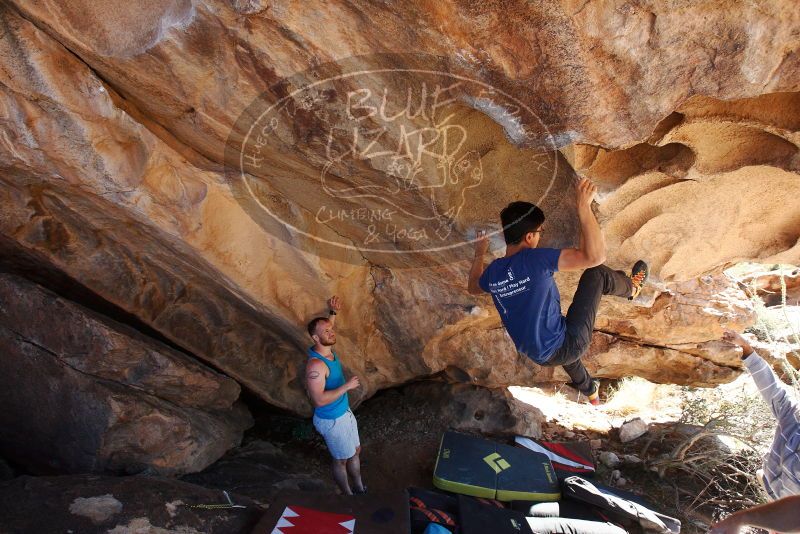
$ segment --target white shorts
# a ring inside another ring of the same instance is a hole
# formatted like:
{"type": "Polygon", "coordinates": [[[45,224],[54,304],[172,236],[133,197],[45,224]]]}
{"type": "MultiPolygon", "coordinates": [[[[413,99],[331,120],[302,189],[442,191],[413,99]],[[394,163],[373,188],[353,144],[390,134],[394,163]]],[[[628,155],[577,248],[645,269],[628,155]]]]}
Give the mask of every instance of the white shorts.
{"type": "Polygon", "coordinates": [[[313,424],[316,429],[323,437],[330,452],[334,459],[343,460],[351,458],[356,454],[356,450],[360,443],[356,419],[352,412],[349,408],[343,415],[335,419],[325,419],[313,416],[313,424]]]}

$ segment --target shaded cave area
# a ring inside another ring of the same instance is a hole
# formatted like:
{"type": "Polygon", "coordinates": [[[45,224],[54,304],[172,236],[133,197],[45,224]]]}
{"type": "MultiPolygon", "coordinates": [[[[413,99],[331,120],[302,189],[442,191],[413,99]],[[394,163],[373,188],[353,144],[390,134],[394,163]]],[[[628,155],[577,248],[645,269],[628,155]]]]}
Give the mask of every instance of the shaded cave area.
{"type": "MultiPolygon", "coordinates": [[[[268,404],[255,393],[243,388],[236,403],[250,413],[249,423],[234,446],[198,471],[166,477],[151,467],[136,468],[136,461],[122,466],[111,461],[93,468],[67,462],[68,447],[52,456],[65,456],[60,463],[41,455],[43,449],[17,450],[14,441],[0,439],[0,508],[9,507],[24,486],[29,492],[23,507],[42,504],[37,500],[47,498],[54,512],[60,506],[73,511],[79,491],[111,491],[116,498],[129,497],[139,499],[140,506],[163,507],[181,498],[158,503],[159,496],[182,496],[183,503],[218,503],[223,490],[249,508],[219,514],[227,517],[224,528],[249,528],[274,499],[287,492],[338,493],[330,475],[330,461],[326,446],[309,419],[268,404]],[[66,485],[58,498],[47,493],[66,485]]],[[[598,448],[610,438],[607,432],[584,429],[576,431],[546,419],[536,407],[515,399],[506,388],[491,389],[453,379],[467,376],[452,369],[435,376],[380,391],[356,408],[362,445],[362,470],[366,485],[375,493],[393,493],[408,487],[432,488],[432,474],[443,432],[453,430],[508,443],[517,435],[557,440],[570,439],[591,442],[598,448]]],[[[49,301],[81,310],[86,317],[137,341],[150,337],[150,330],[128,316],[72,280],[17,256],[7,256],[0,273],[5,298],[11,285],[34,296],[44,293],[49,301]]],[[[147,385],[141,365],[123,378],[137,395],[147,385]]],[[[7,413],[3,422],[6,429],[26,429],[26,423],[7,413]]],[[[147,344],[178,353],[179,348],[155,336],[147,344]]],[[[69,361],[71,356],[62,345],[46,353],[57,360],[69,361]]],[[[188,525],[195,521],[199,529],[212,528],[206,513],[204,517],[184,517],[188,525]]],[[[66,526],[85,523],[86,517],[74,511],[63,519],[66,526]]],[[[68,423],[72,428],[97,427],[85,418],[68,423]]],[[[129,437],[127,447],[114,453],[136,457],[137,453],[129,437]]],[[[564,401],[579,410],[587,410],[572,393],[564,401]]],[[[3,337],[31,335],[14,331],[4,324],[3,337]]],[[[76,439],[70,430],[61,431],[56,441],[76,439]]],[[[35,340],[36,346],[47,347],[47,335],[35,340]]],[[[97,368],[95,379],[104,384],[103,369],[97,368]]],[[[207,412],[220,416],[226,412],[214,407],[207,412]]],[[[90,413],[101,419],[109,416],[101,410],[90,413]]],[[[113,439],[115,429],[111,425],[105,434],[113,439]]],[[[180,352],[181,357],[194,358],[190,353],[180,352]]],[[[122,395],[121,391],[112,390],[111,397],[122,395]]],[[[94,518],[92,528],[104,523],[94,518]]],[[[554,392],[557,386],[540,385],[554,392]]],[[[605,388],[614,388],[614,381],[607,382],[605,388]]],[[[152,513],[142,511],[143,517],[154,517],[152,513]]],[[[175,403],[175,399],[163,398],[159,400],[175,403]]],[[[102,446],[94,454],[103,455],[102,446]]]]}

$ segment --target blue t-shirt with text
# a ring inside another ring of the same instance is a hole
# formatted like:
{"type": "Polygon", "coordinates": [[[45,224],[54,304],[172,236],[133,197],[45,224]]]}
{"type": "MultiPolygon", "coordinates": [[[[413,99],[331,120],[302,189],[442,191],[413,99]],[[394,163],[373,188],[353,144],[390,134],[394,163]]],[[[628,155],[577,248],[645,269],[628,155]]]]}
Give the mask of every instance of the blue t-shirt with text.
{"type": "Polygon", "coordinates": [[[480,288],[491,294],[504,325],[519,351],[538,363],[545,363],[555,351],[563,344],[566,328],[565,319],[561,313],[560,296],[552,274],[558,270],[559,249],[541,248],[523,249],[512,256],[496,259],[486,268],[479,281],[480,288]]]}

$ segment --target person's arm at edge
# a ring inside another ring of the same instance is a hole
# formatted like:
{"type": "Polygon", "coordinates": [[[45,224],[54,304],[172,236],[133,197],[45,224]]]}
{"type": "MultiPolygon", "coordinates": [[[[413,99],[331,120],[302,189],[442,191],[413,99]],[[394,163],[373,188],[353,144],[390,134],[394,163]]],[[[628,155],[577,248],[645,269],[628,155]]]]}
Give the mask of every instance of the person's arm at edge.
{"type": "Polygon", "coordinates": [[[479,283],[480,278],[484,270],[484,257],[488,250],[489,243],[484,230],[477,233],[477,239],[474,259],[470,270],[467,289],[470,294],[480,294],[484,292],[479,283]]]}
{"type": "Polygon", "coordinates": [[[788,416],[790,417],[798,407],[798,402],[790,393],[789,387],[781,382],[770,365],[756,353],[745,337],[734,331],[726,329],[723,335],[723,340],[739,346],[742,350],[742,357],[743,363],[760,392],[764,400],[771,409],[774,415],[779,422],[788,416]]]}
{"type": "Polygon", "coordinates": [[[347,382],[338,388],[326,391],[324,390],[325,386],[327,366],[321,361],[317,359],[310,359],[306,368],[306,386],[313,405],[319,407],[332,403],[345,393],[351,389],[355,389],[359,384],[359,379],[355,376],[351,377],[347,382]]]}
{"type": "Polygon", "coordinates": [[[714,534],[733,534],[738,532],[741,527],[750,526],[785,533],[800,532],[800,514],[797,509],[800,505],[800,496],[790,496],[770,503],[734,513],[712,526],[710,532],[714,534]]]}
{"type": "Polygon", "coordinates": [[[581,228],[581,232],[579,248],[562,249],[558,261],[558,271],[570,271],[584,269],[602,264],[606,259],[605,240],[599,224],[591,209],[592,200],[596,191],[596,187],[587,178],[583,178],[577,186],[577,212],[581,228]]]}

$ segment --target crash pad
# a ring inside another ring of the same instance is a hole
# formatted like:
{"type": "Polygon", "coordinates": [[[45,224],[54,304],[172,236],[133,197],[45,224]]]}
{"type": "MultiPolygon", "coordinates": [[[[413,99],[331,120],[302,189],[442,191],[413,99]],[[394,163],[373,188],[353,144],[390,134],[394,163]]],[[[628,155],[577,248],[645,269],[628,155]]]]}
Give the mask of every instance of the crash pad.
{"type": "Polygon", "coordinates": [[[551,502],[543,503],[537,502],[515,501],[511,503],[512,509],[523,512],[528,516],[534,516],[549,517],[542,511],[546,510],[555,511],[548,516],[593,521],[609,522],[609,518],[607,514],[603,513],[602,509],[585,502],[565,498],[562,493],[562,499],[557,502],[551,502]]]}
{"type": "Polygon", "coordinates": [[[405,490],[389,493],[379,493],[354,496],[297,492],[287,492],[270,502],[270,506],[253,530],[252,534],[347,534],[352,531],[361,534],[383,534],[391,532],[405,533],[409,532],[409,512],[408,495],[405,490]]]}
{"type": "MultiPolygon", "coordinates": [[[[625,530],[607,520],[586,520],[563,517],[529,517],[526,513],[516,510],[499,508],[492,506],[487,506],[476,499],[465,496],[458,496],[460,527],[463,534],[525,534],[529,533],[540,534],[625,534],[625,530]]],[[[560,510],[562,502],[539,503],[549,507],[551,514],[542,514],[549,515],[560,510]]]]}
{"type": "Polygon", "coordinates": [[[558,477],[564,478],[578,474],[587,477],[594,476],[595,468],[592,458],[592,450],[589,442],[583,441],[561,442],[551,442],[518,436],[514,439],[516,444],[532,451],[544,454],[550,459],[558,477]]]}
{"type": "Polygon", "coordinates": [[[408,488],[410,514],[411,534],[422,534],[431,523],[436,523],[448,528],[449,530],[454,531],[458,524],[458,501],[456,496],[437,491],[415,488],[408,488]]]}
{"type": "Polygon", "coordinates": [[[537,534],[627,534],[626,530],[609,522],[602,522],[556,517],[527,517],[526,520],[531,530],[537,534]]]}
{"type": "Polygon", "coordinates": [[[657,512],[649,507],[633,500],[624,497],[614,491],[593,483],[587,479],[576,476],[562,480],[562,490],[565,498],[582,501],[603,509],[616,518],[632,520],[638,522],[643,528],[666,534],[679,534],[681,527],[680,521],[676,519],[657,512]]]}
{"type": "Polygon", "coordinates": [[[504,501],[521,500],[552,501],[558,500],[560,496],[558,481],[549,458],[543,454],[477,437],[451,431],[446,431],[442,438],[434,472],[433,483],[437,488],[461,494],[504,501]]]}
{"type": "Polygon", "coordinates": [[[528,525],[525,514],[514,510],[487,505],[469,497],[459,495],[459,507],[460,527],[462,534],[534,534],[528,525]]]}
{"type": "Polygon", "coordinates": [[[291,505],[284,508],[280,517],[274,526],[272,534],[285,534],[290,531],[301,534],[353,534],[355,527],[355,518],[348,514],[337,514],[291,505]]]}

